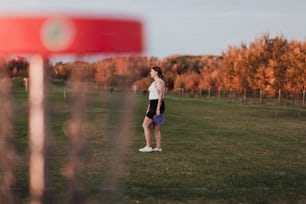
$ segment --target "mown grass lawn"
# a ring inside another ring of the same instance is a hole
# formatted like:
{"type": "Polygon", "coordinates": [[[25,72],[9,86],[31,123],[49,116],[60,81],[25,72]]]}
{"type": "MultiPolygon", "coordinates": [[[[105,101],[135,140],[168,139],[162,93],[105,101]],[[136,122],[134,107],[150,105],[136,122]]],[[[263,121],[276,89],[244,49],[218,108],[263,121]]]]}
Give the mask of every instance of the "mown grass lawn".
{"type": "MultiPolygon", "coordinates": [[[[79,181],[84,203],[104,203],[108,190],[115,190],[113,201],[117,203],[291,203],[306,202],[306,108],[297,107],[245,104],[240,102],[198,98],[186,98],[167,95],[166,100],[166,121],[162,128],[163,153],[141,153],[137,150],[144,146],[144,138],[141,125],[147,103],[147,96],[141,94],[131,95],[134,99],[134,106],[123,106],[126,102],[124,93],[118,92],[89,92],[88,97],[87,119],[84,123],[85,133],[84,154],[81,159],[82,163],[79,181]],[[115,189],[108,189],[105,183],[112,175],[116,176],[118,182],[115,189]],[[132,115],[126,126],[121,125],[124,114],[132,115]],[[128,144],[123,144],[124,140],[128,140],[128,144]],[[119,176],[115,173],[118,168],[119,176]],[[123,133],[119,131],[124,128],[123,133]]],[[[50,96],[52,102],[49,107],[48,122],[49,134],[48,138],[47,171],[47,189],[52,203],[67,203],[67,183],[63,174],[63,167],[67,161],[69,152],[69,140],[64,132],[65,122],[71,118],[69,97],[64,102],[61,89],[56,89],[50,96]]],[[[28,171],[27,110],[26,98],[22,91],[14,93],[18,114],[15,118],[16,149],[17,153],[16,185],[15,192],[18,203],[27,203],[29,198],[27,175],[28,171]]]]}
{"type": "MultiPolygon", "coordinates": [[[[306,153],[305,144],[306,138],[305,109],[289,107],[282,107],[258,105],[248,105],[237,102],[186,98],[167,97],[167,111],[166,115],[167,121],[163,128],[164,150],[162,154],[140,154],[134,151],[131,156],[130,175],[126,179],[126,193],[132,199],[147,203],[206,202],[213,203],[217,202],[234,203],[269,203],[305,201],[306,177],[306,153]]],[[[135,150],[142,141],[140,128],[135,136],[135,150]]]]}

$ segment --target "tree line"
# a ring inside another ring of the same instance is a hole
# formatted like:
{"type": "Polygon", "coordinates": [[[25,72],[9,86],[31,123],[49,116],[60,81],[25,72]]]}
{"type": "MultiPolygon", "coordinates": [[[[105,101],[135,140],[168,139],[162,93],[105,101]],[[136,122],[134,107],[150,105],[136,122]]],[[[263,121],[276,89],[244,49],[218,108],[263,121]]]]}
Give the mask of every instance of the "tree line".
{"type": "MultiPolygon", "coordinates": [[[[256,38],[248,45],[242,42],[240,46],[230,46],[218,56],[212,55],[189,56],[183,55],[174,55],[161,59],[146,56],[112,57],[102,59],[95,62],[76,61],[72,62],[57,62],[53,64],[46,59],[46,64],[50,79],[55,80],[61,80],[67,82],[75,80],[74,74],[74,70],[78,70],[82,72],[84,78],[88,81],[93,82],[106,89],[113,88],[121,89],[134,86],[139,90],[146,90],[151,80],[149,77],[150,67],[157,65],[162,67],[166,84],[169,91],[174,90],[197,91],[218,90],[230,91],[240,94],[247,91],[247,95],[255,95],[260,91],[267,97],[275,97],[281,91],[285,97],[290,98],[300,94],[305,90],[306,84],[306,42],[302,42],[294,40],[289,41],[282,36],[278,36],[271,38],[268,33],[256,38]]],[[[9,70],[11,77],[26,77],[29,64],[26,59],[22,57],[17,57],[5,63],[9,70]]]]}

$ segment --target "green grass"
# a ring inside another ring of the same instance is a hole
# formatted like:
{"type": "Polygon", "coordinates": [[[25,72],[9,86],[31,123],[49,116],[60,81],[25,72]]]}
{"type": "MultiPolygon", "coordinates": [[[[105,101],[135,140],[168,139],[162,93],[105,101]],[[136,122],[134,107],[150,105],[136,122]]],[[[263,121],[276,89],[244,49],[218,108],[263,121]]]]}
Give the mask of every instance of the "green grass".
{"type": "MultiPolygon", "coordinates": [[[[166,121],[162,128],[163,153],[139,153],[137,149],[144,145],[144,137],[141,125],[147,103],[147,96],[139,94],[133,96],[136,100],[135,110],[128,110],[124,106],[124,93],[90,92],[88,96],[87,119],[84,123],[84,150],[81,160],[79,183],[85,203],[103,203],[106,190],[103,186],[106,179],[116,171],[109,171],[112,162],[119,161],[126,166],[120,171],[119,184],[120,191],[115,193],[118,202],[123,203],[278,203],[302,203],[306,201],[306,130],[306,109],[299,107],[260,105],[253,105],[230,101],[196,98],[185,98],[167,95],[166,100],[166,121]],[[129,111],[133,111],[133,118],[124,131],[130,132],[131,137],[124,137],[120,140],[131,140],[124,153],[116,153],[117,144],[115,141],[120,130],[120,119],[129,111]]],[[[48,129],[50,133],[48,137],[47,170],[47,188],[52,203],[67,203],[67,182],[62,172],[69,155],[70,145],[69,140],[64,131],[66,121],[70,119],[72,102],[68,96],[64,102],[61,88],[56,88],[50,95],[50,111],[48,115],[48,129]]],[[[29,198],[28,188],[28,160],[27,119],[28,115],[27,106],[27,98],[24,91],[20,90],[13,93],[17,101],[16,108],[19,112],[15,120],[16,148],[17,155],[16,184],[15,193],[19,203],[27,203],[29,198]]]]}
{"type": "MultiPolygon", "coordinates": [[[[255,105],[245,105],[241,103],[211,100],[168,97],[167,104],[166,123],[163,128],[163,146],[164,150],[163,154],[143,155],[135,152],[130,167],[131,174],[126,179],[126,190],[131,199],[138,200],[147,203],[187,202],[192,201],[206,202],[247,203],[251,202],[258,203],[276,203],[280,201],[289,202],[301,201],[305,198],[306,180],[306,151],[304,147],[306,139],[305,126],[305,109],[289,107],[282,107],[255,105]]],[[[141,143],[141,138],[135,138],[135,144],[141,143]]],[[[136,134],[141,136],[141,130],[136,134]]]]}

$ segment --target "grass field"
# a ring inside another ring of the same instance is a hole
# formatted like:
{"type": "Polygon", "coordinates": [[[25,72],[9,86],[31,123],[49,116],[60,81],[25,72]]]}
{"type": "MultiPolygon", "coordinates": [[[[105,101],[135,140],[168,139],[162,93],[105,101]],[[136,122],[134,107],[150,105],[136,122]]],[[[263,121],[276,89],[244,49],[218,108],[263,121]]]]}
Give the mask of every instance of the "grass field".
{"type": "MultiPolygon", "coordinates": [[[[186,98],[167,95],[166,100],[166,121],[162,128],[163,153],[139,153],[138,149],[144,146],[144,137],[141,125],[147,103],[147,96],[140,94],[128,96],[120,92],[90,92],[88,96],[87,121],[84,121],[84,153],[81,158],[82,164],[80,168],[81,173],[78,180],[82,203],[105,203],[106,196],[113,195],[107,200],[112,203],[257,203],[306,203],[306,109],[300,107],[257,105],[244,104],[239,102],[198,98],[186,98]],[[125,106],[131,96],[133,105],[125,106]],[[128,120],[124,118],[127,114],[128,120]]],[[[65,135],[65,124],[71,117],[71,101],[68,96],[64,102],[62,89],[58,88],[51,93],[48,120],[48,147],[46,159],[47,189],[48,198],[50,203],[67,203],[68,191],[68,185],[62,170],[67,162],[70,148],[69,138],[65,135]]],[[[17,162],[15,192],[18,203],[28,203],[29,198],[28,175],[28,132],[27,127],[28,121],[27,98],[24,91],[14,91],[16,110],[15,125],[17,162]]]]}

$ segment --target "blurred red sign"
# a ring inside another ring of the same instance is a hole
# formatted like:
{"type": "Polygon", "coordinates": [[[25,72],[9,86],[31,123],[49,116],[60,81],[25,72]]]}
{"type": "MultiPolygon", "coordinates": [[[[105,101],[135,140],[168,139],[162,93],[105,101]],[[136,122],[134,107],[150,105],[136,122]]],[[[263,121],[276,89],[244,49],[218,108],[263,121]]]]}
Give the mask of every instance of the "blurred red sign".
{"type": "Polygon", "coordinates": [[[48,16],[36,17],[27,16],[23,17],[19,16],[13,16],[3,17],[0,17],[0,53],[4,54],[25,53],[34,53],[46,55],[48,54],[69,53],[139,53],[143,51],[143,30],[142,23],[136,20],[109,18],[81,17],[79,16],[48,16]]]}

